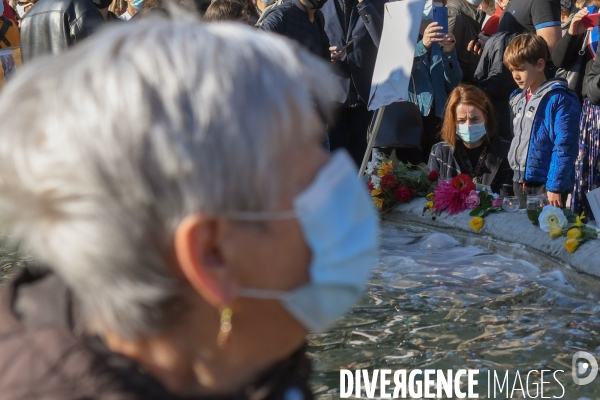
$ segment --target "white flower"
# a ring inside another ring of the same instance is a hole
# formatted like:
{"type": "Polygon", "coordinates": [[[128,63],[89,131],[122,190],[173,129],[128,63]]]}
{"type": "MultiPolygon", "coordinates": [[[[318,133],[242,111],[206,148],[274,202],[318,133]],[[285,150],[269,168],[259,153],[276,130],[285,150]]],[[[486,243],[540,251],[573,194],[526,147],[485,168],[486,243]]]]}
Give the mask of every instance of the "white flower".
{"type": "Polygon", "coordinates": [[[383,160],[384,158],[384,154],[380,152],[376,153],[376,158],[379,160],[383,160]]]}
{"type": "Polygon", "coordinates": [[[367,165],[366,170],[366,174],[373,174],[375,167],[373,162],[368,162],[367,165]]]}
{"type": "Polygon", "coordinates": [[[494,200],[498,199],[499,198],[499,194],[494,193],[490,187],[485,185],[484,190],[487,194],[491,195],[494,200]]]}
{"type": "Polygon", "coordinates": [[[556,222],[561,228],[565,228],[569,222],[561,209],[550,205],[546,205],[539,216],[539,225],[542,230],[546,232],[550,232],[550,227],[553,222],[556,222]]]}
{"type": "Polygon", "coordinates": [[[373,185],[374,189],[378,190],[379,188],[380,190],[380,185],[381,179],[377,176],[375,175],[371,175],[371,182],[373,185]]]}

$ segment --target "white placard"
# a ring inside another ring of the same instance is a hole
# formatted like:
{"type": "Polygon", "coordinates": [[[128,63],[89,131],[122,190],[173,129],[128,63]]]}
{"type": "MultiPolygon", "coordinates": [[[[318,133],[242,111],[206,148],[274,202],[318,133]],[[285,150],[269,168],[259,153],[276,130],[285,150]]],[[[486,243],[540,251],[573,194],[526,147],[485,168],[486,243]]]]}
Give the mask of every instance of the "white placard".
{"type": "Polygon", "coordinates": [[[415,47],[417,41],[425,0],[402,0],[385,3],[383,31],[373,75],[368,108],[374,110],[402,99],[406,100],[409,81],[413,63],[415,47]]]}
{"type": "Polygon", "coordinates": [[[597,224],[600,222],[600,188],[598,188],[586,193],[586,195],[591,209],[593,213],[594,218],[597,224]]]}

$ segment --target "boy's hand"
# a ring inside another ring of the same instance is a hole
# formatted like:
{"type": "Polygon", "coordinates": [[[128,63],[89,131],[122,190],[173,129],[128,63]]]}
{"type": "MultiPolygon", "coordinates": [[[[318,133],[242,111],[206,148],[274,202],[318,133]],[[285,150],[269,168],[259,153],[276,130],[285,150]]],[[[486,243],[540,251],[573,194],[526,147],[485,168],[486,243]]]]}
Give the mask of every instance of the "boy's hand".
{"type": "Polygon", "coordinates": [[[561,194],[548,191],[547,194],[550,205],[554,206],[555,207],[561,208],[563,207],[562,203],[561,194]]]}

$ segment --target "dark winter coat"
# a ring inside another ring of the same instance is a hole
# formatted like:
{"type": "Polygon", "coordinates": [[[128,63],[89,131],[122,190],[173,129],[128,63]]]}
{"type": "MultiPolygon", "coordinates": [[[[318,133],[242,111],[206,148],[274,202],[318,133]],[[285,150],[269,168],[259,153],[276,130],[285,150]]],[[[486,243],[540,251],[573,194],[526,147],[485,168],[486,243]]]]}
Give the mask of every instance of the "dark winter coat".
{"type": "Polygon", "coordinates": [[[36,3],[25,15],[21,24],[21,50],[23,64],[37,57],[49,54],[57,54],[78,43],[93,33],[105,22],[96,5],[92,0],[43,0],[36,3]]]}
{"type": "MultiPolygon", "coordinates": [[[[555,67],[567,70],[571,70],[576,62],[580,51],[581,51],[585,40],[587,36],[586,33],[573,36],[567,32],[558,42],[552,54],[552,60],[555,67]]],[[[587,88],[583,84],[585,75],[589,73],[593,66],[594,60],[588,46],[585,46],[583,56],[583,65],[580,65],[579,83],[575,86],[581,90],[577,95],[582,99],[588,97],[587,92],[587,88]]]]}
{"type": "MultiPolygon", "coordinates": [[[[486,186],[490,186],[494,193],[505,194],[503,187],[508,186],[512,186],[512,171],[507,159],[508,149],[496,135],[490,142],[489,150],[485,159],[485,167],[479,183],[486,186]]],[[[454,150],[448,142],[443,141],[434,145],[429,156],[428,167],[431,171],[436,170],[440,173],[440,179],[450,179],[467,172],[462,170],[461,166],[454,156],[454,150]]]]}
{"type": "Polygon", "coordinates": [[[499,136],[507,140],[512,140],[512,127],[510,116],[509,98],[512,92],[518,88],[510,72],[503,63],[503,58],[506,47],[517,34],[505,32],[500,32],[491,36],[486,43],[475,73],[474,85],[483,90],[489,98],[497,115],[498,126],[497,131],[499,136]]]}
{"type": "Polygon", "coordinates": [[[55,274],[25,270],[0,290],[0,393],[0,400],[214,400],[256,400],[313,399],[307,384],[310,372],[310,363],[306,358],[303,349],[273,367],[254,383],[244,388],[237,395],[182,397],[171,394],[155,379],[134,362],[120,355],[111,352],[98,338],[85,335],[76,315],[77,303],[66,286],[55,274]]]}
{"type": "Polygon", "coordinates": [[[389,0],[365,0],[361,2],[348,0],[344,3],[338,0],[328,0],[321,9],[325,22],[325,29],[331,46],[336,46],[339,50],[354,37],[358,38],[346,49],[346,56],[339,62],[335,66],[341,78],[340,81],[347,97],[350,90],[350,85],[354,84],[357,94],[366,105],[368,103],[373,73],[383,26],[383,20],[384,4],[389,0]],[[346,26],[344,7],[350,5],[348,25],[346,26]]]}
{"type": "Polygon", "coordinates": [[[324,29],[324,19],[321,10],[316,10],[314,14],[314,22],[310,22],[308,12],[299,0],[290,0],[275,7],[269,12],[262,22],[260,29],[277,33],[287,37],[296,41],[302,45],[315,55],[321,57],[329,62],[330,60],[329,40],[324,29]]]}
{"type": "Polygon", "coordinates": [[[587,98],[595,105],[600,105],[600,57],[596,57],[595,61],[593,61],[590,71],[586,73],[583,84],[583,90],[585,93],[587,98]]]}
{"type": "Polygon", "coordinates": [[[483,23],[486,17],[486,13],[470,5],[466,0],[448,0],[447,5],[448,11],[449,31],[456,37],[456,49],[460,65],[463,75],[463,82],[472,83],[474,76],[480,57],[474,53],[467,50],[467,46],[470,41],[478,39],[478,34],[482,31],[483,23]]]}

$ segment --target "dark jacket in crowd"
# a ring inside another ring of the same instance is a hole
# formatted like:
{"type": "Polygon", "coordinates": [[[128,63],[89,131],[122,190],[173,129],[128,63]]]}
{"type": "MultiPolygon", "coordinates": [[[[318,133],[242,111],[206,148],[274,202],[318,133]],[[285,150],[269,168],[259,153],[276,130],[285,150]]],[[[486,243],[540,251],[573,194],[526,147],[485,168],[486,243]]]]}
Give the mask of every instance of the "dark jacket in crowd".
{"type": "Polygon", "coordinates": [[[512,122],[510,118],[510,113],[509,98],[512,92],[518,88],[510,72],[503,63],[503,58],[505,50],[510,42],[516,35],[515,33],[504,32],[500,32],[491,36],[486,43],[475,73],[473,84],[483,90],[489,98],[496,112],[498,124],[497,132],[500,137],[506,140],[512,140],[512,122]]]}
{"type": "MultiPolygon", "coordinates": [[[[496,135],[488,145],[485,158],[485,162],[481,177],[473,177],[477,183],[487,186],[490,186],[494,193],[506,195],[512,186],[512,179],[513,173],[507,160],[508,148],[496,135]]],[[[437,170],[440,174],[440,179],[450,179],[455,177],[462,173],[467,173],[467,169],[461,160],[465,157],[456,157],[456,152],[464,149],[463,143],[457,140],[454,150],[446,141],[435,144],[432,149],[429,158],[428,166],[430,170],[437,170]]],[[[478,148],[482,151],[486,145],[484,144],[478,148]]]]}
{"type": "Polygon", "coordinates": [[[49,54],[57,54],[92,34],[104,21],[95,3],[91,0],[40,0],[27,13],[22,21],[21,30],[21,50],[23,63],[28,62],[37,57],[49,54]]]}
{"type": "Polygon", "coordinates": [[[486,17],[485,12],[477,9],[465,0],[448,0],[447,5],[448,11],[449,31],[456,37],[456,49],[463,76],[463,82],[468,83],[472,83],[473,79],[480,57],[474,53],[467,50],[467,46],[470,41],[478,39],[478,34],[482,31],[483,23],[486,17]]]}
{"type": "Polygon", "coordinates": [[[576,92],[580,99],[587,98],[587,89],[583,86],[584,76],[588,74],[592,68],[594,61],[588,45],[583,48],[584,42],[587,36],[586,33],[573,36],[567,32],[557,44],[552,54],[552,60],[555,67],[560,69],[569,70],[573,70],[577,61],[579,52],[583,49],[584,51],[582,65],[580,65],[580,71],[579,80],[573,85],[570,84],[569,87],[576,92]]]}
{"type": "Polygon", "coordinates": [[[368,103],[373,72],[382,31],[383,27],[383,20],[384,4],[389,0],[364,0],[360,2],[356,0],[329,0],[324,5],[322,10],[325,21],[325,29],[331,46],[336,46],[341,50],[349,40],[356,36],[355,40],[346,51],[346,56],[334,66],[339,70],[345,95],[348,96],[352,85],[360,98],[364,103],[368,103]]]}
{"type": "Polygon", "coordinates": [[[526,90],[517,90],[511,97],[510,102],[514,136],[508,156],[510,165],[514,172],[513,181],[520,183],[525,182],[546,184],[546,190],[558,193],[572,192],[575,182],[575,163],[578,153],[579,125],[581,106],[575,93],[568,88],[566,80],[560,79],[551,79],[540,86],[527,101],[526,90]]]}
{"type": "Polygon", "coordinates": [[[313,398],[308,386],[310,366],[303,349],[273,367],[253,384],[246,387],[237,395],[227,396],[199,396],[182,398],[171,394],[155,379],[130,360],[112,352],[97,338],[84,335],[76,315],[77,303],[63,282],[55,274],[36,272],[26,269],[0,290],[0,389],[0,400],[105,400],[244,400],[254,399],[273,400],[297,399],[308,400],[313,398]]]}
{"type": "Polygon", "coordinates": [[[294,40],[298,42],[314,54],[330,61],[329,39],[324,29],[325,24],[322,12],[316,9],[314,16],[314,22],[310,22],[308,12],[299,0],[290,0],[272,9],[263,21],[259,29],[275,32],[294,40]]]}
{"type": "Polygon", "coordinates": [[[592,62],[589,71],[586,70],[583,85],[583,91],[592,104],[596,105],[600,105],[600,57],[596,57],[595,61],[592,62]]]}

